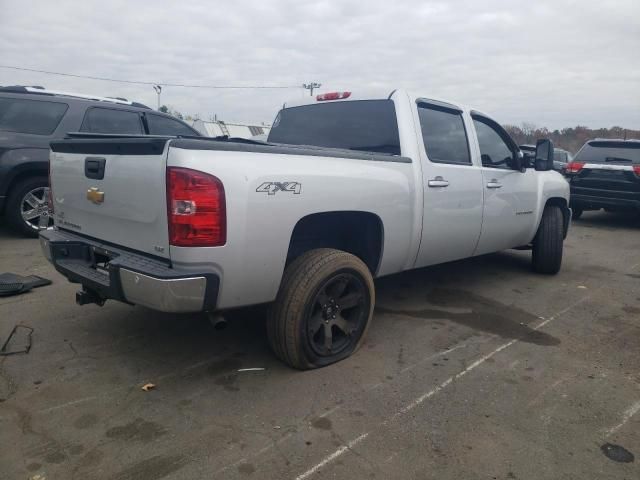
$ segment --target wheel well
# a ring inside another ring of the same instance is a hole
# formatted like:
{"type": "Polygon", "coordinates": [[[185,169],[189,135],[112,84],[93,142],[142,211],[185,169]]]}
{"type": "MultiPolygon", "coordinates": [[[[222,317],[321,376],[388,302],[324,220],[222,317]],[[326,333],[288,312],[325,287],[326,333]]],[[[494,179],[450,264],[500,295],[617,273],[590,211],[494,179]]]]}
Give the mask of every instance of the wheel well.
{"type": "Polygon", "coordinates": [[[369,212],[347,211],[337,211],[312,214],[302,218],[294,228],[290,242],[287,257],[287,264],[306,251],[318,248],[333,248],[351,253],[360,258],[367,266],[374,276],[377,271],[382,254],[383,242],[383,224],[378,216],[369,212]]]}
{"type": "Polygon", "coordinates": [[[567,237],[570,219],[571,215],[568,207],[567,202],[564,198],[558,197],[554,197],[547,200],[545,207],[551,205],[560,207],[563,215],[563,238],[567,237]]]}
{"type": "Polygon", "coordinates": [[[47,169],[42,170],[38,168],[34,168],[18,173],[9,179],[8,184],[5,185],[6,190],[4,194],[5,196],[5,200],[0,206],[0,215],[5,214],[9,200],[13,191],[19,183],[29,178],[34,177],[47,177],[49,173],[47,169]]]}
{"type": "MultiPolygon", "coordinates": [[[[6,209],[8,201],[13,192],[13,191],[18,184],[27,179],[35,177],[48,177],[48,170],[44,169],[42,170],[35,168],[37,169],[30,169],[19,173],[12,177],[9,181],[9,183],[6,188],[6,200],[4,204],[3,210],[6,209]]],[[[4,211],[0,212],[0,213],[4,213],[4,211]]]]}

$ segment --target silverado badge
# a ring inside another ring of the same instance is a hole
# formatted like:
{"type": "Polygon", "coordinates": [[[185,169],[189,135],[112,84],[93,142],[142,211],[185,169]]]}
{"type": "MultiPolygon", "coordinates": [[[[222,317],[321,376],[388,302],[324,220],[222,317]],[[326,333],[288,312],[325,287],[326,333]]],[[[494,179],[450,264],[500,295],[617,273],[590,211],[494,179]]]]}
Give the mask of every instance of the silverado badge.
{"type": "Polygon", "coordinates": [[[88,200],[95,204],[102,204],[104,201],[104,192],[100,191],[97,187],[92,187],[87,190],[87,192],[86,196],[88,200]]]}

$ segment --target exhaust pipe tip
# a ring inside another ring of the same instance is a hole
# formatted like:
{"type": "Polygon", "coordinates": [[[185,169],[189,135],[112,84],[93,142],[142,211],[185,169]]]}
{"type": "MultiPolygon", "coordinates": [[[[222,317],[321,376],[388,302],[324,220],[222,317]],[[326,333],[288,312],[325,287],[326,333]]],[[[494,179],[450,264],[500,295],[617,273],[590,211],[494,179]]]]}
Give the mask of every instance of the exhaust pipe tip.
{"type": "Polygon", "coordinates": [[[228,324],[228,322],[222,315],[218,314],[210,314],[209,317],[209,321],[215,330],[220,331],[221,331],[227,328],[228,324]]]}

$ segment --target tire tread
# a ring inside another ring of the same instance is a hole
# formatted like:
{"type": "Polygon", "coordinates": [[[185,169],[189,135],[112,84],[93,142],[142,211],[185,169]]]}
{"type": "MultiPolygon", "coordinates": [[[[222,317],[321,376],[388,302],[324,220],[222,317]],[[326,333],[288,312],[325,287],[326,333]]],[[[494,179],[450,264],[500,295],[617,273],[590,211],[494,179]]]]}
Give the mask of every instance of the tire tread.
{"type": "Polygon", "coordinates": [[[559,207],[555,205],[549,205],[545,207],[539,227],[533,242],[532,257],[532,265],[534,270],[539,273],[550,274],[556,274],[560,269],[562,260],[563,248],[563,214],[559,207]]]}

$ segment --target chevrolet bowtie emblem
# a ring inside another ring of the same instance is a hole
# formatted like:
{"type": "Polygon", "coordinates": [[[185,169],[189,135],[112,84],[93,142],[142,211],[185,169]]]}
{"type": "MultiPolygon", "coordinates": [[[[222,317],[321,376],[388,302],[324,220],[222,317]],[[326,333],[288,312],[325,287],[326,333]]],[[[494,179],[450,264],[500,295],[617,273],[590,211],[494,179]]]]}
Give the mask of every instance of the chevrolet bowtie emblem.
{"type": "Polygon", "coordinates": [[[87,190],[87,194],[86,195],[87,199],[95,204],[102,204],[104,201],[104,192],[100,191],[97,187],[92,187],[87,190]]]}

